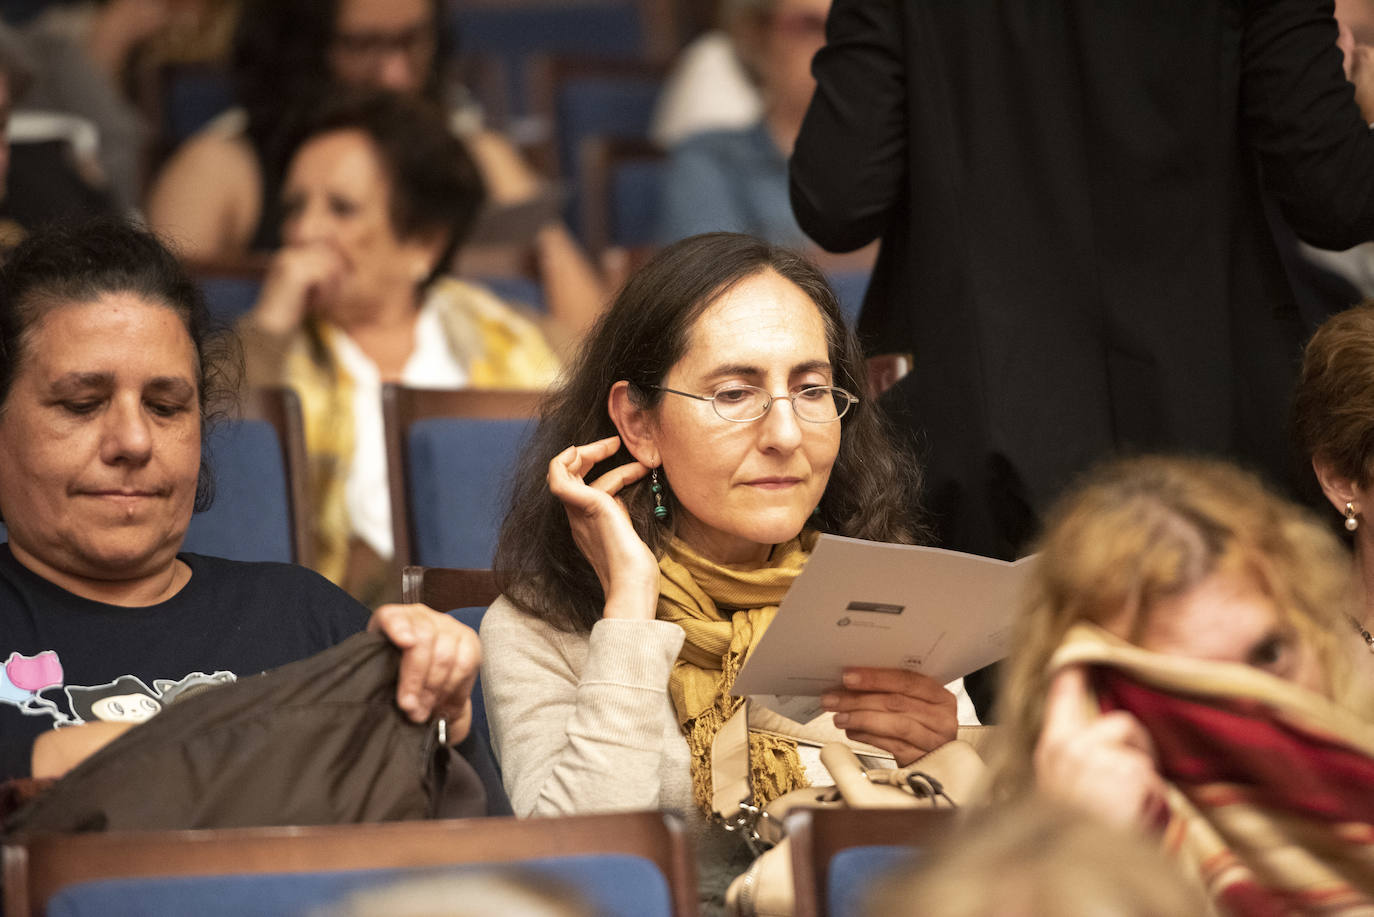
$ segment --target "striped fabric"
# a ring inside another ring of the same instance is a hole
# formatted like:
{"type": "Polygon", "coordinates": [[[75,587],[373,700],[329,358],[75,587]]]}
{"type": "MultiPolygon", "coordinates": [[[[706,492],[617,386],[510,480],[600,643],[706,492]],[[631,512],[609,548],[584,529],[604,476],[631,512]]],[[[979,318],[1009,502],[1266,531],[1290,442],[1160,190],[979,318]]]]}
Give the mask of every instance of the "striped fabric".
{"type": "Polygon", "coordinates": [[[1102,710],[1125,710],[1141,721],[1156,743],[1160,772],[1168,783],[1167,808],[1160,825],[1164,847],[1203,882],[1220,913],[1235,915],[1374,914],[1374,725],[1325,698],[1249,666],[1187,659],[1143,651],[1089,625],[1077,625],[1051,661],[1052,670],[1071,664],[1088,665],[1102,710]]]}

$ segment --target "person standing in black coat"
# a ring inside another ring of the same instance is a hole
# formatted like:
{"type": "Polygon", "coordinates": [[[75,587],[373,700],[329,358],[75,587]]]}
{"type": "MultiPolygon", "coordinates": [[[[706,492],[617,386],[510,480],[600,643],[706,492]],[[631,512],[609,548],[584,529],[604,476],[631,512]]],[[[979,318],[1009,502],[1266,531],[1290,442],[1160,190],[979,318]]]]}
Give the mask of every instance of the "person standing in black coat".
{"type": "Polygon", "coordinates": [[[881,237],[882,249],[858,326],[868,352],[912,352],[915,370],[889,395],[928,457],[926,503],[944,546],[1000,557],[1013,557],[1035,531],[1039,512],[1080,471],[1111,452],[1185,449],[1236,457],[1277,478],[1287,478],[1286,406],[1302,336],[1301,322],[1261,209],[1261,188],[1268,190],[1302,239],[1331,249],[1374,238],[1374,141],[1344,76],[1331,3],[1320,0],[1120,0],[835,0],[814,70],[818,84],[791,162],[791,199],[800,225],[821,246],[843,252],[881,237]]]}

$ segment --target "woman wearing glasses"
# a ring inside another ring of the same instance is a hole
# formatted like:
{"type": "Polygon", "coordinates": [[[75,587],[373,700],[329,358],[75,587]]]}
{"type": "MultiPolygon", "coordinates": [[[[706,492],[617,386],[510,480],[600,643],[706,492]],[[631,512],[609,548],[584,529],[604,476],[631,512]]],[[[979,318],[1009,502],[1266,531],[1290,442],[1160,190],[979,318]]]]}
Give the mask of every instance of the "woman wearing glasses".
{"type": "MultiPolygon", "coordinates": [[[[448,79],[453,63],[453,33],[446,23],[449,6],[439,0],[244,0],[234,41],[232,71],[237,107],[221,115],[186,141],[169,159],[150,189],[146,208],[151,225],[164,236],[176,240],[182,257],[211,262],[279,248],[287,218],[281,207],[283,186],[300,122],[344,89],[374,89],[420,98],[450,109],[449,125],[477,163],[491,203],[499,208],[537,201],[546,189],[506,136],[482,127],[479,109],[448,79]]],[[[604,300],[601,278],[562,222],[551,218],[526,241],[537,262],[549,310],[570,333],[579,334],[597,315],[604,300]]]]}
{"type": "MultiPolygon", "coordinates": [[[[709,904],[751,856],[743,844],[708,821],[712,738],[740,704],[729,692],[742,660],[757,642],[820,532],[907,543],[918,533],[901,509],[914,485],[913,463],[894,452],[875,406],[862,397],[863,359],[820,273],[800,257],[746,236],[717,233],[692,237],[666,249],[630,281],[593,332],[562,388],[551,395],[521,469],[496,557],[506,596],[491,607],[483,626],[488,704],[492,735],[516,813],[524,816],[654,808],[680,811],[696,829],[703,895],[709,904]]],[[[913,672],[856,669],[824,701],[850,739],[884,748],[902,765],[955,737],[957,723],[974,721],[967,698],[913,672]]],[[[757,802],[806,783],[808,754],[792,742],[755,736],[749,755],[757,802]]]]}

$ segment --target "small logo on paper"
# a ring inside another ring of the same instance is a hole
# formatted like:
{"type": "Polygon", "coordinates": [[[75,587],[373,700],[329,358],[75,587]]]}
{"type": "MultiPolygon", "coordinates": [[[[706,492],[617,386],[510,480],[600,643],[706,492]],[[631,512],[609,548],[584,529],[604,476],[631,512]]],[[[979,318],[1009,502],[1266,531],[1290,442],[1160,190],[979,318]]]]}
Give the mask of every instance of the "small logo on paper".
{"type": "Polygon", "coordinates": [[[905,605],[889,603],[858,601],[852,601],[846,607],[846,611],[858,611],[895,615],[899,615],[904,611],[905,605]]]}

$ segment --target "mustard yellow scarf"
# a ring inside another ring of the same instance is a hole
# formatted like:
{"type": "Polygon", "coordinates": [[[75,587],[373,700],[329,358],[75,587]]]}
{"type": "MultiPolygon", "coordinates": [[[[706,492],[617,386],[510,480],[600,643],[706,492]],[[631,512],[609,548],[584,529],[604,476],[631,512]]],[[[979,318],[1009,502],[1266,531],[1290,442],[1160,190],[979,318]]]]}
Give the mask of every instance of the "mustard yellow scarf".
{"type": "MultiPolygon", "coordinates": [[[[660,561],[661,580],[657,618],[681,625],[687,637],[669,678],[669,693],[690,749],[694,801],[705,814],[711,814],[711,747],[717,733],[743,702],[730,694],[738,671],[776,614],[783,596],[803,567],[816,538],[815,532],[803,532],[799,538],[776,546],[767,565],[748,569],[717,564],[699,555],[675,538],[660,561]]],[[[760,805],[786,792],[807,785],[795,743],[777,737],[749,734],[750,775],[755,804],[760,805]]]]}

